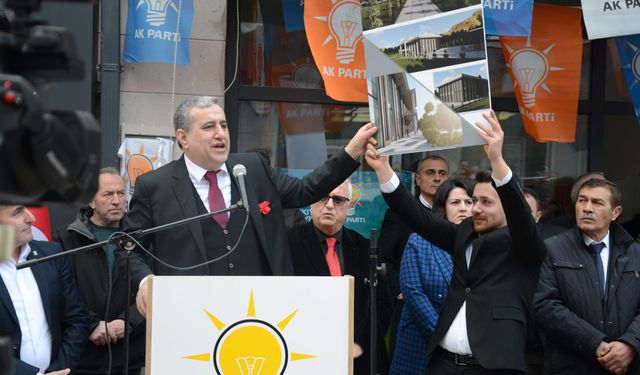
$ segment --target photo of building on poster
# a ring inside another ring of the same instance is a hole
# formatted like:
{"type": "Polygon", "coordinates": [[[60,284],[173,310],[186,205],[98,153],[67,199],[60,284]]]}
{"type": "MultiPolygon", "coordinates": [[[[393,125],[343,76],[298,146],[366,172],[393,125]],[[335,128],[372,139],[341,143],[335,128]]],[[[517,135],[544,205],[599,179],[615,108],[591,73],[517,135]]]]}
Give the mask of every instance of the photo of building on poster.
{"type": "Polygon", "coordinates": [[[386,155],[418,152],[483,144],[483,140],[478,134],[476,122],[484,122],[481,114],[490,108],[488,71],[482,11],[480,4],[470,7],[434,14],[405,22],[368,30],[363,33],[368,73],[368,89],[371,119],[379,128],[378,139],[381,153],[386,155]]]}
{"type": "Polygon", "coordinates": [[[397,24],[431,15],[480,4],[480,0],[361,0],[362,8],[363,30],[368,30],[390,25],[397,24]]]}
{"type": "MultiPolygon", "coordinates": [[[[482,140],[474,130],[474,124],[458,114],[445,102],[415,79],[409,73],[396,73],[372,78],[368,83],[370,112],[374,123],[378,126],[378,134],[379,152],[384,155],[400,154],[442,149],[474,144],[481,144],[482,140]],[[380,103],[392,103],[392,105],[385,105],[380,103]]],[[[451,83],[462,82],[460,78],[451,83]]]]}
{"type": "Polygon", "coordinates": [[[408,72],[415,72],[486,59],[484,32],[481,7],[477,6],[427,17],[403,24],[386,27],[363,33],[365,37],[400,67],[408,72]]]}

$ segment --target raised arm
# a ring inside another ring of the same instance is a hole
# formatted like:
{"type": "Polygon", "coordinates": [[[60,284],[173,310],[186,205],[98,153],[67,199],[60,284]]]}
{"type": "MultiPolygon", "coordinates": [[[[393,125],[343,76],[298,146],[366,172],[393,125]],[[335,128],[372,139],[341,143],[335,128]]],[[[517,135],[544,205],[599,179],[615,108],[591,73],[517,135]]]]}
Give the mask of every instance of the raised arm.
{"type": "Polygon", "coordinates": [[[531,214],[530,208],[526,201],[521,187],[516,176],[512,172],[503,158],[503,147],[504,133],[494,112],[490,111],[482,115],[490,126],[479,123],[475,123],[485,131],[479,135],[488,143],[484,147],[487,156],[491,163],[493,179],[504,210],[508,229],[513,242],[512,250],[516,251],[525,259],[535,262],[539,265],[543,260],[546,254],[546,248],[543,242],[539,237],[536,228],[536,224],[531,214]]]}
{"type": "Polygon", "coordinates": [[[367,163],[374,169],[380,182],[384,198],[390,209],[394,212],[415,232],[437,246],[448,252],[452,253],[455,237],[456,225],[448,221],[438,217],[425,208],[415,199],[411,195],[399,182],[399,180],[389,163],[388,157],[380,156],[373,145],[369,143],[366,155],[367,163]]]}

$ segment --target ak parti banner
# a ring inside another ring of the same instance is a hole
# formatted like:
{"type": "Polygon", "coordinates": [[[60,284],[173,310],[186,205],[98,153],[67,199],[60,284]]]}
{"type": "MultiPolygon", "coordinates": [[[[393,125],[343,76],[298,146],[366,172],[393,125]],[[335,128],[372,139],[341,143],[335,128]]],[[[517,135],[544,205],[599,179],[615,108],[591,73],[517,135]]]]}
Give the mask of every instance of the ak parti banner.
{"type": "Polygon", "coordinates": [[[578,102],[579,96],[582,55],[582,38],[581,11],[576,8],[535,4],[533,12],[532,29],[530,37],[500,37],[503,53],[509,69],[526,132],[540,142],[552,141],[569,143],[575,141],[578,102]]]}
{"type": "Polygon", "coordinates": [[[484,24],[486,34],[491,35],[518,36],[529,36],[531,32],[531,28],[533,0],[483,0],[484,24]]]}
{"type": "Polygon", "coordinates": [[[636,35],[620,37],[615,38],[616,43],[623,71],[626,78],[629,89],[629,93],[632,99],[638,123],[640,126],[640,34],[636,35]]]}
{"type": "Polygon", "coordinates": [[[323,79],[327,95],[336,100],[356,102],[367,102],[367,82],[365,77],[366,71],[364,48],[362,41],[362,24],[360,0],[316,0],[304,2],[304,21],[307,38],[313,57],[323,79]]]}

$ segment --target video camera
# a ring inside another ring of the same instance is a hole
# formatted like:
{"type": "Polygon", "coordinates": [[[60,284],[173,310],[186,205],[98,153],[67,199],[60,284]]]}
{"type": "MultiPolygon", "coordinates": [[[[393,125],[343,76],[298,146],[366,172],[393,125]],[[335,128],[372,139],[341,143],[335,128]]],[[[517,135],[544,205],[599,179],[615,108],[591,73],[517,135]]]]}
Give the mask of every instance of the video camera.
{"type": "Polygon", "coordinates": [[[31,19],[30,14],[40,8],[40,0],[0,0],[0,76],[0,203],[33,204],[44,201],[74,203],[78,205],[87,204],[97,190],[100,148],[99,126],[91,113],[82,111],[46,111],[32,82],[37,88],[53,82],[83,78],[83,63],[78,57],[73,36],[62,27],[46,25],[43,21],[31,19]]]}

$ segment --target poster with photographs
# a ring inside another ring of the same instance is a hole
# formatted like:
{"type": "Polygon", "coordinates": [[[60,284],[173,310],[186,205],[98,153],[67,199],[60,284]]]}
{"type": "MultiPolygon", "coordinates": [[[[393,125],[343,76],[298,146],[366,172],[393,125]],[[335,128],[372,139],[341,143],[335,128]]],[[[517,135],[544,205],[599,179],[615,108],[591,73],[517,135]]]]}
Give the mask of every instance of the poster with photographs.
{"type": "Polygon", "coordinates": [[[484,122],[481,114],[491,108],[489,82],[482,5],[477,0],[363,0],[362,5],[363,31],[367,67],[368,89],[371,121],[379,127],[378,139],[381,153],[388,155],[427,151],[484,144],[475,122],[484,122]]]}

